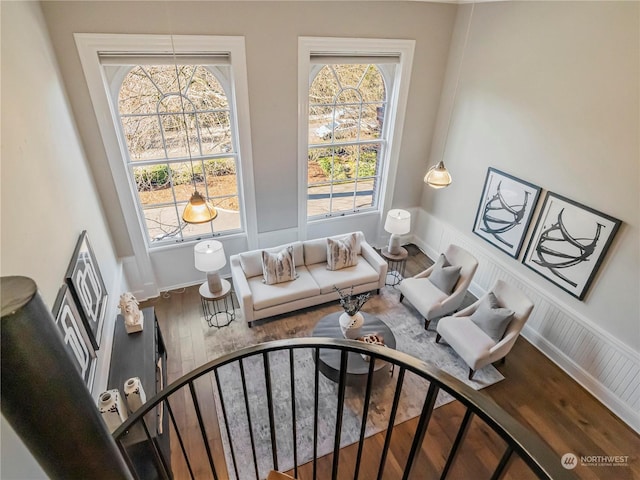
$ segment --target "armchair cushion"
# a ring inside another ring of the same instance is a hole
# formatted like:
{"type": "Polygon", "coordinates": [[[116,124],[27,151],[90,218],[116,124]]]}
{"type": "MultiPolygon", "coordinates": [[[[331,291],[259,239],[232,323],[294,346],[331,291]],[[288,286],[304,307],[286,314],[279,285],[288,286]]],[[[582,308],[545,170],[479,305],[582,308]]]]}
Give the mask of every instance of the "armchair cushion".
{"type": "Polygon", "coordinates": [[[441,253],[433,268],[428,278],[430,282],[443,292],[448,295],[452,292],[460,276],[461,266],[452,266],[444,254],[441,253]]]}
{"type": "Polygon", "coordinates": [[[507,328],[513,317],[514,312],[507,308],[501,307],[493,292],[490,292],[479,302],[477,310],[468,318],[495,342],[499,342],[502,338],[507,328]]]}

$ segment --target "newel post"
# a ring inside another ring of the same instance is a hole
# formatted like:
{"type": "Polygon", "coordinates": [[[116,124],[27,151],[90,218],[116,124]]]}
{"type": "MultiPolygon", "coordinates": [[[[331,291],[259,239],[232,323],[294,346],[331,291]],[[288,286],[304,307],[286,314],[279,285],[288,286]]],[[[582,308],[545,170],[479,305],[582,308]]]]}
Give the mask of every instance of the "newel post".
{"type": "Polygon", "coordinates": [[[94,402],[64,347],[51,314],[38,294],[35,282],[27,277],[1,277],[1,323],[0,328],[1,346],[1,409],[2,413],[48,475],[53,478],[130,479],[132,476],[113,439],[106,427],[94,402]]]}

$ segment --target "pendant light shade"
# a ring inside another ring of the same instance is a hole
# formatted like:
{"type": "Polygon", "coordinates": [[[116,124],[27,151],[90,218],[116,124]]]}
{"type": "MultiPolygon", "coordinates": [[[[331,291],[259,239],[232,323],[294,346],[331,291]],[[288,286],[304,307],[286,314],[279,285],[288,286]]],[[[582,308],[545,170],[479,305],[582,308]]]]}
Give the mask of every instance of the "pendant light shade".
{"type": "MultiPolygon", "coordinates": [[[[444,159],[448,141],[452,118],[457,96],[463,62],[467,47],[475,6],[475,0],[472,5],[467,26],[455,83],[453,93],[453,97],[449,114],[442,155],[444,159]]],[[[427,172],[424,178],[424,182],[431,187],[435,189],[441,189],[449,186],[452,182],[452,178],[444,164],[442,159],[437,164],[430,167],[427,172]]]]}
{"type": "Polygon", "coordinates": [[[424,182],[428,185],[433,188],[438,189],[444,188],[448,186],[452,183],[452,178],[450,174],[444,164],[442,160],[436,165],[431,167],[428,171],[424,178],[424,182]]]}
{"type": "Polygon", "coordinates": [[[197,190],[195,190],[191,197],[183,212],[182,218],[186,223],[193,224],[199,224],[209,222],[217,217],[217,211],[209,201],[205,200],[197,190]]]}

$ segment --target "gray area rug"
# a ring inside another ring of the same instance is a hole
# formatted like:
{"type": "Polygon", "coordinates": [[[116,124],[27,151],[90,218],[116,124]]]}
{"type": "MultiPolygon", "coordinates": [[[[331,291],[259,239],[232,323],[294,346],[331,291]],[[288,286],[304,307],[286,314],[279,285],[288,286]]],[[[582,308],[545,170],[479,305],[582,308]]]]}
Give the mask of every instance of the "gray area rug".
{"type": "MultiPolygon", "coordinates": [[[[477,390],[502,380],[503,376],[491,365],[479,370],[471,381],[467,379],[468,367],[447,344],[436,344],[433,321],[429,331],[425,331],[418,313],[408,304],[398,304],[399,292],[387,286],[379,296],[373,296],[362,309],[377,316],[389,326],[396,337],[397,349],[429,363],[450,374],[477,390]]],[[[337,302],[271,319],[250,330],[240,317],[228,327],[220,330],[209,330],[206,336],[207,344],[221,355],[255,343],[277,339],[273,331],[287,332],[287,338],[309,336],[318,320],[330,313],[341,310],[337,302]],[[285,322],[283,328],[273,329],[274,322],[285,322]]],[[[235,469],[240,480],[256,477],[239,365],[235,363],[221,368],[219,372],[235,456],[235,468],[220,408],[218,414],[230,478],[236,478],[235,469]]],[[[279,470],[286,471],[294,466],[293,449],[289,352],[271,352],[269,359],[272,386],[279,470]]],[[[263,361],[261,357],[244,360],[244,364],[257,465],[260,478],[265,478],[273,464],[263,361]]],[[[315,364],[311,350],[294,351],[296,414],[298,465],[313,459],[314,384],[315,364]]],[[[338,385],[320,374],[319,389],[318,458],[332,452],[336,422],[338,385]]],[[[397,367],[395,373],[374,385],[367,420],[366,437],[387,429],[398,373],[397,367]]],[[[365,387],[346,387],[340,444],[344,447],[359,440],[365,387]]],[[[400,423],[420,414],[429,383],[409,373],[404,378],[401,398],[395,422],[400,423]]],[[[436,402],[436,407],[454,400],[447,394],[441,391],[436,402]]],[[[220,399],[216,397],[216,405],[220,406],[220,399]]]]}

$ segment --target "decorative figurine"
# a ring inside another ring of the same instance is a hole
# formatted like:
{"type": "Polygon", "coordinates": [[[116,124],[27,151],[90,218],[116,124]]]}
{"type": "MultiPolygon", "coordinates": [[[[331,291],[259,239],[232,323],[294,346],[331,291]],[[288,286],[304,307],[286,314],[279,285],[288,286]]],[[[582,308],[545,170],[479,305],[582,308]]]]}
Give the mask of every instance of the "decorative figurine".
{"type": "Polygon", "coordinates": [[[125,292],[120,297],[119,307],[124,318],[126,331],[129,334],[143,330],[143,314],[138,307],[138,302],[131,292],[125,292]]]}

